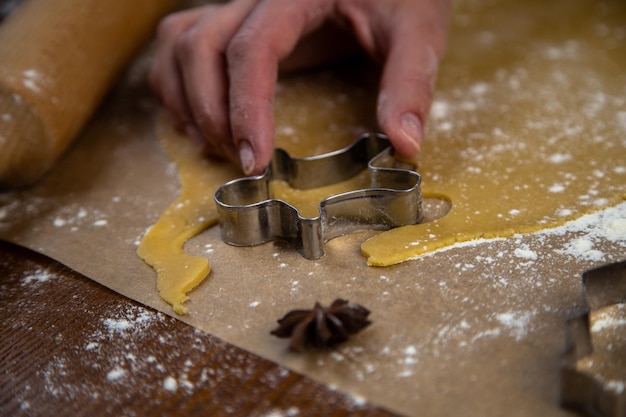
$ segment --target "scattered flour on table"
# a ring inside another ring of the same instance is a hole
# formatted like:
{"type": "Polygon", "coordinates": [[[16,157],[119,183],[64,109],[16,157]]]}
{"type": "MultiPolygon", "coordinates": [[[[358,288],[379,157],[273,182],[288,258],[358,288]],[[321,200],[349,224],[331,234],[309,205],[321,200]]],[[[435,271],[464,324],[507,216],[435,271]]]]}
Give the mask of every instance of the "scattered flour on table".
{"type": "Polygon", "coordinates": [[[110,381],[114,381],[122,377],[126,374],[127,371],[121,368],[117,367],[114,368],[114,369],[107,373],[107,379],[110,381]]]}
{"type": "MultiPolygon", "coordinates": [[[[123,404],[131,398],[135,398],[139,395],[147,396],[157,390],[172,394],[188,395],[203,387],[213,390],[225,384],[234,376],[240,377],[256,373],[258,369],[249,366],[249,359],[237,350],[226,350],[218,368],[207,367],[203,368],[197,366],[207,355],[207,340],[204,333],[196,329],[183,336],[186,340],[182,343],[179,336],[174,338],[167,333],[167,322],[175,320],[161,313],[139,306],[120,303],[114,313],[97,320],[94,325],[85,329],[84,340],[73,349],[53,350],[47,364],[38,373],[45,383],[45,391],[53,397],[69,400],[87,397],[96,399],[107,398],[113,404],[123,404]],[[86,383],[85,372],[100,375],[104,384],[86,383]],[[154,334],[158,334],[158,345],[153,349],[145,341],[149,334],[152,342],[154,334]],[[180,343],[186,346],[185,351],[179,351],[180,343]]],[[[259,379],[259,384],[273,386],[287,376],[288,370],[282,366],[267,372],[259,379]]],[[[365,398],[345,393],[345,405],[349,411],[369,406],[365,398]]],[[[275,408],[265,416],[284,417],[298,416],[301,412],[296,406],[284,409],[275,408]]],[[[50,276],[45,270],[30,274],[23,281],[33,280],[29,277],[50,276]]],[[[36,282],[46,282],[50,279],[35,279],[36,282]]]]}
{"type": "Polygon", "coordinates": [[[25,286],[31,285],[34,283],[41,283],[46,282],[55,278],[57,278],[55,274],[45,269],[37,269],[33,271],[30,271],[24,275],[21,281],[22,285],[25,286]]]}
{"type": "Polygon", "coordinates": [[[23,77],[22,82],[25,87],[36,93],[40,93],[41,91],[42,85],[46,83],[46,78],[41,73],[34,69],[28,69],[23,72],[23,77]]]}
{"type": "Polygon", "coordinates": [[[165,378],[163,385],[164,389],[168,391],[176,391],[178,388],[178,384],[177,380],[173,377],[169,376],[165,378]]]}
{"type": "Polygon", "coordinates": [[[46,368],[41,373],[45,380],[47,392],[54,396],[62,396],[73,398],[78,395],[88,394],[97,398],[104,393],[96,391],[94,387],[82,383],[82,379],[74,375],[75,370],[85,367],[102,373],[103,380],[112,385],[132,383],[135,375],[141,375],[148,366],[159,367],[152,356],[139,352],[134,341],[142,339],[144,334],[150,334],[155,326],[165,320],[165,316],[161,313],[154,312],[140,306],[128,306],[118,310],[115,315],[101,319],[85,332],[83,345],[75,347],[75,352],[67,351],[61,351],[53,354],[46,368]],[[119,348],[114,355],[101,356],[100,353],[105,345],[108,349],[116,344],[119,348]]]}
{"type": "MultiPolygon", "coordinates": [[[[174,336],[169,333],[170,324],[177,320],[151,309],[121,301],[105,308],[106,314],[99,316],[93,310],[83,307],[81,294],[69,294],[67,302],[57,307],[42,304],[39,295],[50,290],[63,277],[51,269],[35,267],[20,274],[17,286],[12,290],[23,295],[18,303],[8,306],[11,311],[17,309],[25,313],[16,316],[14,328],[30,332],[29,322],[36,316],[40,320],[51,307],[56,313],[71,308],[83,309],[89,318],[80,329],[70,324],[57,326],[57,322],[51,323],[49,332],[41,336],[43,342],[49,344],[49,352],[37,367],[36,378],[42,389],[41,395],[66,401],[106,399],[106,410],[112,410],[140,397],[147,398],[157,392],[174,395],[188,396],[197,390],[212,391],[228,383],[233,376],[245,378],[259,371],[255,366],[250,366],[250,359],[247,354],[233,347],[227,347],[221,351],[219,361],[208,367],[198,366],[205,360],[212,345],[219,342],[207,337],[202,331],[195,329],[174,336]],[[72,344],[66,343],[71,338],[72,344]]],[[[289,370],[279,366],[263,373],[259,379],[259,387],[274,387],[287,377],[289,370]]],[[[345,393],[340,400],[349,411],[369,406],[365,398],[345,393]]],[[[300,415],[300,409],[293,407],[284,409],[276,408],[266,415],[290,417],[300,415]]],[[[25,391],[19,401],[23,410],[29,407],[29,393],[25,391]]]]}
{"type": "Polygon", "coordinates": [[[300,410],[296,407],[291,407],[285,410],[278,409],[272,410],[269,412],[259,417],[294,417],[299,415],[300,414],[300,410]]]}
{"type": "Polygon", "coordinates": [[[108,225],[107,214],[98,209],[89,210],[83,207],[75,207],[69,206],[61,209],[54,219],[52,219],[52,224],[57,228],[63,228],[68,227],[72,232],[79,230],[80,227],[88,226],[99,227],[103,227],[108,225]]]}

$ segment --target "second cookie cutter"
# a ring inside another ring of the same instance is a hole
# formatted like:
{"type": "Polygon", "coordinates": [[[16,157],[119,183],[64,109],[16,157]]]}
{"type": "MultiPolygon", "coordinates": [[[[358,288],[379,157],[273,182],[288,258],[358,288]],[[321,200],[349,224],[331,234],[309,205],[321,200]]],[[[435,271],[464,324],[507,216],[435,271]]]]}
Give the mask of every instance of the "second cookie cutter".
{"type": "Polygon", "coordinates": [[[590,321],[590,312],[608,306],[626,302],[626,259],[586,271],[582,276],[583,286],[588,307],[588,311],[581,315],[568,320],[566,330],[566,347],[562,357],[562,362],[560,376],[561,383],[560,388],[561,404],[565,407],[573,409],[592,417],[626,417],[626,392],[623,388],[618,391],[606,388],[602,381],[598,380],[590,373],[577,369],[577,362],[593,353],[593,348],[590,321]]]}
{"type": "Polygon", "coordinates": [[[364,135],[349,147],[323,155],[304,158],[292,158],[285,150],[277,149],[267,170],[262,175],[237,179],[224,184],[216,191],[215,196],[222,239],[227,243],[238,246],[251,246],[278,239],[289,241],[306,259],[318,259],[324,255],[324,243],[336,237],[364,229],[386,229],[419,223],[423,217],[420,175],[407,167],[398,168],[389,140],[385,135],[369,133],[364,135]],[[347,180],[366,168],[370,170],[370,187],[331,196],[319,202],[319,215],[310,218],[302,217],[296,208],[271,196],[269,184],[271,180],[283,180],[296,189],[309,189],[325,186],[347,180]]]}

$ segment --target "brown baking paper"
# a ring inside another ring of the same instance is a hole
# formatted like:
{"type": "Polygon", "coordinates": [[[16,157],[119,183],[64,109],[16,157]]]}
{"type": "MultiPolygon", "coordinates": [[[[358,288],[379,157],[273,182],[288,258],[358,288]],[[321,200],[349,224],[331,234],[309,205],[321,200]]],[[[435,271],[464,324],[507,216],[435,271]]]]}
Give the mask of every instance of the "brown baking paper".
{"type": "MultiPolygon", "coordinates": [[[[359,245],[379,232],[357,233],[329,241],[325,258],[309,262],[285,243],[274,242],[251,248],[237,248],[222,243],[216,226],[188,241],[187,253],[208,257],[212,270],[210,277],[190,293],[189,314],[175,317],[198,328],[353,395],[356,403],[367,400],[407,415],[509,415],[514,416],[569,415],[558,406],[559,357],[564,345],[564,320],[584,309],[580,276],[585,269],[623,257],[626,244],[626,209],[623,203],[549,231],[461,245],[391,267],[367,267],[359,245]],[[298,354],[287,351],[287,342],[269,335],[278,318],[292,308],[311,308],[316,300],[327,305],[339,296],[370,308],[372,325],[338,348],[298,354]]],[[[156,292],[154,271],[138,258],[135,251],[142,236],[179,192],[176,169],[160,148],[154,129],[160,109],[145,87],[145,56],[133,67],[82,135],[49,176],[31,188],[0,193],[0,238],[40,251],[119,293],[173,316],[172,308],[161,300],[156,292]]],[[[459,3],[456,10],[449,53],[441,71],[438,97],[450,97],[472,87],[480,89],[492,81],[480,75],[507,76],[510,83],[521,82],[519,94],[538,95],[550,80],[524,80],[524,63],[514,49],[529,41],[566,67],[567,54],[576,54],[576,48],[602,35],[616,56],[624,55],[624,4],[617,2],[579,2],[575,8],[568,2],[520,2],[484,5],[459,3]],[[563,22],[555,29],[545,23],[563,22]]],[[[441,101],[436,102],[426,141],[459,133],[445,123],[456,123],[465,134],[472,133],[475,103],[466,97],[457,98],[454,120],[441,113],[441,101]]],[[[353,77],[351,83],[363,83],[361,89],[348,85],[357,94],[337,99],[374,106],[374,94],[368,78],[353,77]]],[[[333,71],[298,77],[299,82],[320,82],[320,95],[336,96],[333,71]]],[[[614,139],[616,155],[625,155],[626,128],[617,126],[602,133],[614,139]]],[[[372,129],[372,114],[358,111],[351,123],[365,129],[372,129]]],[[[597,120],[624,120],[624,106],[621,113],[597,111],[597,120]]],[[[523,128],[528,119],[510,108],[510,117],[523,128]]],[[[464,159],[463,147],[447,149],[450,158],[464,159]]],[[[623,326],[612,343],[624,350],[623,326]]],[[[318,128],[331,135],[334,129],[321,119],[318,128]]],[[[622,156],[614,160],[614,169],[626,164],[622,156]]],[[[619,387],[619,372],[607,378],[619,387]]],[[[607,88],[602,78],[598,79],[598,93],[607,88]]],[[[602,63],[614,75],[610,57],[602,63]]],[[[280,85],[288,91],[289,80],[280,85]]]]}

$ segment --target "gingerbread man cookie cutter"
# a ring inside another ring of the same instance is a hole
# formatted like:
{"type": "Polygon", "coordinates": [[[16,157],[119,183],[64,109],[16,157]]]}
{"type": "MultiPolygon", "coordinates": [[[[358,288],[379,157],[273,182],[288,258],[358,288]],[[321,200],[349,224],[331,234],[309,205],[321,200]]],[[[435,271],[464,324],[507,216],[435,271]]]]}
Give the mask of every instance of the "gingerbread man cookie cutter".
{"type": "Polygon", "coordinates": [[[582,278],[583,286],[588,307],[588,311],[581,315],[568,320],[566,326],[566,347],[562,357],[562,362],[560,376],[560,388],[561,404],[565,407],[573,409],[592,417],[626,417],[626,389],[616,390],[607,388],[604,383],[596,378],[591,374],[577,369],[577,362],[593,353],[593,347],[590,320],[590,312],[615,304],[626,303],[626,261],[612,263],[584,272],[582,278]]]}
{"type": "Polygon", "coordinates": [[[343,149],[322,155],[303,158],[292,158],[285,150],[277,149],[267,170],[262,175],[237,179],[226,183],[217,190],[214,196],[217,206],[218,217],[223,241],[236,246],[252,246],[275,240],[284,240],[290,243],[307,259],[318,259],[325,255],[324,242],[339,236],[366,229],[386,229],[419,223],[423,216],[421,188],[421,176],[406,166],[400,166],[393,156],[389,140],[385,135],[369,133],[364,135],[351,145],[343,149]],[[370,173],[370,187],[330,196],[319,203],[319,214],[314,217],[303,217],[295,207],[270,195],[270,180],[284,180],[292,187],[299,189],[310,189],[337,183],[352,177],[367,168],[370,173]]]}

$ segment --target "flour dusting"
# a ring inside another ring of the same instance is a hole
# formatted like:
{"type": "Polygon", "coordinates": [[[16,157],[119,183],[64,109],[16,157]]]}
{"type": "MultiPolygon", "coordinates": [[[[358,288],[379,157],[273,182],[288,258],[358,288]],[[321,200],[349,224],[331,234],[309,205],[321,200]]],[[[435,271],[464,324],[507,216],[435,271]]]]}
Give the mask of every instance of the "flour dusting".
{"type": "MultiPolygon", "coordinates": [[[[603,261],[605,257],[604,253],[594,247],[603,241],[614,243],[621,247],[626,248],[626,201],[615,206],[584,215],[577,219],[570,221],[559,227],[544,230],[531,234],[541,240],[542,237],[572,235],[571,239],[565,243],[563,247],[554,251],[560,254],[565,254],[580,260],[603,261]]],[[[450,247],[445,247],[425,255],[430,256],[456,248],[477,246],[491,242],[503,241],[503,238],[489,239],[482,238],[466,242],[458,243],[450,247]]],[[[537,260],[537,253],[529,248],[519,248],[514,251],[515,257],[531,260],[537,260]]],[[[573,211],[566,209],[561,209],[564,215],[571,215],[573,211]]]]}
{"type": "Polygon", "coordinates": [[[501,313],[496,315],[496,320],[506,327],[510,331],[517,341],[522,340],[528,334],[532,318],[535,314],[532,312],[517,312],[511,311],[509,312],[501,313]]]}
{"type": "Polygon", "coordinates": [[[170,391],[176,391],[178,388],[178,383],[176,379],[173,377],[169,376],[167,377],[166,377],[163,383],[163,386],[165,390],[170,391]]]}
{"type": "Polygon", "coordinates": [[[55,274],[45,269],[37,269],[37,270],[29,272],[22,277],[22,285],[31,285],[34,283],[43,283],[55,278],[55,274]]]}
{"type": "Polygon", "coordinates": [[[299,415],[300,414],[300,410],[296,407],[291,407],[285,410],[279,409],[270,410],[272,411],[262,415],[261,417],[294,417],[299,415]]]}
{"type": "Polygon", "coordinates": [[[514,250],[514,255],[519,258],[530,260],[535,260],[539,257],[538,256],[536,252],[532,250],[523,248],[518,248],[514,250]]]}

